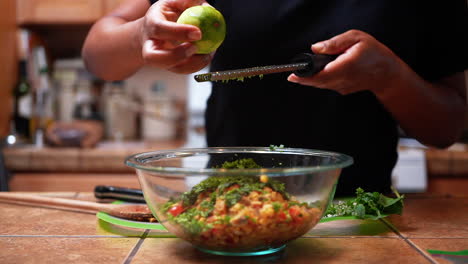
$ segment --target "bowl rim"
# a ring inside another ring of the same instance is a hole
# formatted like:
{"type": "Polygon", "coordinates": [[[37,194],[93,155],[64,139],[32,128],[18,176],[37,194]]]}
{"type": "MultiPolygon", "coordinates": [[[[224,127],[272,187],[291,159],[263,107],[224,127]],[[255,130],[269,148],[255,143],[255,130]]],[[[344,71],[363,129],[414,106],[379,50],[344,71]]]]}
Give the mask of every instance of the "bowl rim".
{"type": "Polygon", "coordinates": [[[127,157],[124,163],[130,167],[148,172],[159,173],[163,173],[167,175],[188,174],[183,177],[206,175],[228,176],[233,175],[252,175],[281,176],[296,175],[300,174],[321,172],[348,167],[354,163],[353,158],[348,155],[336,152],[301,148],[283,148],[261,147],[208,147],[204,148],[182,148],[143,152],[134,154],[127,157]],[[271,168],[249,169],[232,169],[210,168],[191,168],[167,167],[148,165],[141,161],[143,158],[145,161],[152,160],[159,160],[155,157],[166,155],[170,155],[170,158],[208,154],[211,153],[243,153],[276,154],[297,154],[314,156],[331,157],[335,158],[333,163],[327,165],[317,166],[307,166],[287,168],[271,168]]]}

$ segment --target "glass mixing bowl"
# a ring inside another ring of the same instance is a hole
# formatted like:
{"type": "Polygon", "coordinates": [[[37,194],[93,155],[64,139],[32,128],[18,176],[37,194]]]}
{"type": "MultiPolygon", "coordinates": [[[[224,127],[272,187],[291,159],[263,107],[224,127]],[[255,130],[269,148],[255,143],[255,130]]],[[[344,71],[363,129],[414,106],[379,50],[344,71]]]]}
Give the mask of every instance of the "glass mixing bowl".
{"type": "Polygon", "coordinates": [[[227,147],[218,148],[175,149],[142,153],[131,156],[125,161],[128,166],[135,168],[147,203],[156,219],[171,232],[203,251],[214,254],[244,256],[269,254],[283,249],[288,241],[298,238],[314,227],[324,214],[329,203],[333,198],[336,185],[342,169],[352,164],[354,160],[347,155],[325,151],[305,149],[261,147],[227,147]]]}

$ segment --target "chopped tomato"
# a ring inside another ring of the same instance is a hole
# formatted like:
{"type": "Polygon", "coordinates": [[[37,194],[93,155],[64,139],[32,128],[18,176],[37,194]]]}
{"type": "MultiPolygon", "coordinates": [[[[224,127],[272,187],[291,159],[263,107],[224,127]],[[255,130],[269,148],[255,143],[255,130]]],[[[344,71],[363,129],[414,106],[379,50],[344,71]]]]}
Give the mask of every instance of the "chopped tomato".
{"type": "Polygon", "coordinates": [[[282,221],[285,221],[286,219],[287,218],[285,213],[283,212],[279,212],[278,215],[278,219],[282,221]]]}
{"type": "Polygon", "coordinates": [[[177,204],[173,206],[167,211],[175,217],[182,213],[184,210],[184,209],[181,204],[177,204]]]}
{"type": "Polygon", "coordinates": [[[228,191],[234,190],[232,189],[237,189],[241,186],[238,184],[234,184],[232,185],[226,189],[226,193],[228,191]]]}
{"type": "Polygon", "coordinates": [[[212,228],[211,231],[213,235],[218,235],[220,233],[220,229],[214,228],[212,228]]]}
{"type": "Polygon", "coordinates": [[[263,207],[263,204],[259,203],[252,203],[251,207],[255,209],[258,209],[263,207]]]}
{"type": "Polygon", "coordinates": [[[292,207],[289,209],[289,213],[291,217],[294,222],[301,222],[303,220],[303,216],[301,212],[296,208],[294,207],[292,207]]]}

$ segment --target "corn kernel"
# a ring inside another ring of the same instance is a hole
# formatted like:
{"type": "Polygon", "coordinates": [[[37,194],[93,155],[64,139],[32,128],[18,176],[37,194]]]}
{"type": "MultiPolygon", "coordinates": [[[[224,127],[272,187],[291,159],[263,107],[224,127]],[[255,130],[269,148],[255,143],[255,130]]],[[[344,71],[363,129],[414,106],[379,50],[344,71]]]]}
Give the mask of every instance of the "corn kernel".
{"type": "Polygon", "coordinates": [[[260,181],[263,183],[267,183],[268,181],[268,176],[264,175],[261,175],[260,177],[260,181]]]}

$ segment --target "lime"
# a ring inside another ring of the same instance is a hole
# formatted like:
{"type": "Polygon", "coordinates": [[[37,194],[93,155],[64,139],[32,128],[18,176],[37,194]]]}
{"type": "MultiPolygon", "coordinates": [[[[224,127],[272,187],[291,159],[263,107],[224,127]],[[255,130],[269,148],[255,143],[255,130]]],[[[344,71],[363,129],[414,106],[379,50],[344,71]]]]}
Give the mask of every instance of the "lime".
{"type": "Polygon", "coordinates": [[[194,42],[198,49],[197,54],[208,54],[214,51],[221,45],[225,38],[226,34],[226,24],[223,15],[219,11],[212,7],[207,5],[203,5],[201,6],[194,6],[187,9],[181,14],[176,23],[190,24],[198,27],[201,31],[202,35],[202,39],[194,42]]]}

